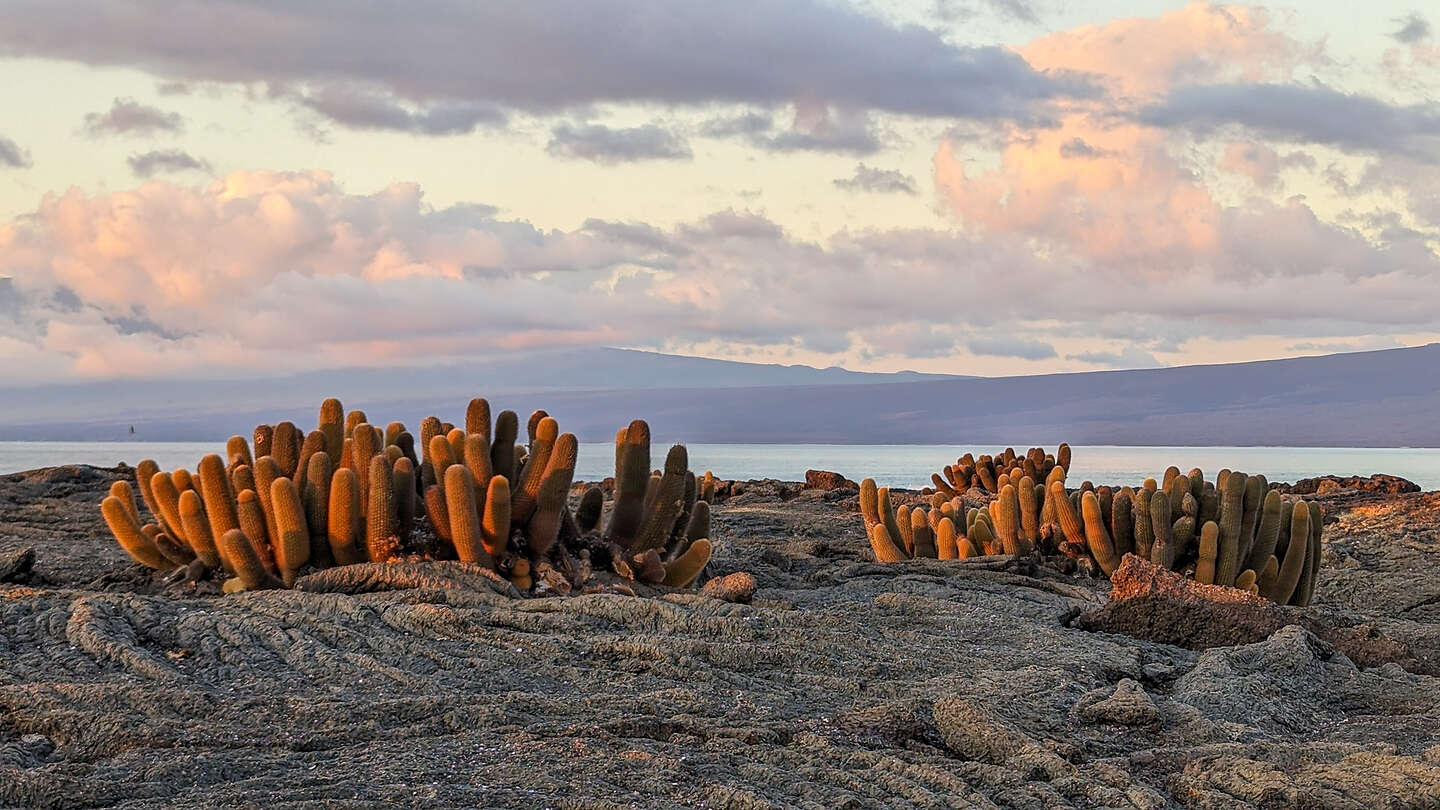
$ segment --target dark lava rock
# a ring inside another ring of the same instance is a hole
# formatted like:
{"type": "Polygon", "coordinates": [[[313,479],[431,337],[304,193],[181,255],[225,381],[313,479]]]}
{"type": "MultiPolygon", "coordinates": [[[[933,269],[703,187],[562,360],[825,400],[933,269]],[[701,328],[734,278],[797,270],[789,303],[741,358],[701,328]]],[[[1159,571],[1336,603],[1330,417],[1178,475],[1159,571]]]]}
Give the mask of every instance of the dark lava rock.
{"type": "Polygon", "coordinates": [[[1345,477],[1331,475],[1302,479],[1290,485],[1277,485],[1277,489],[1290,494],[1301,495],[1328,494],[1347,490],[1388,494],[1400,494],[1417,493],[1421,491],[1420,486],[1402,477],[1385,474],[1376,474],[1368,477],[1349,476],[1345,477]]]}

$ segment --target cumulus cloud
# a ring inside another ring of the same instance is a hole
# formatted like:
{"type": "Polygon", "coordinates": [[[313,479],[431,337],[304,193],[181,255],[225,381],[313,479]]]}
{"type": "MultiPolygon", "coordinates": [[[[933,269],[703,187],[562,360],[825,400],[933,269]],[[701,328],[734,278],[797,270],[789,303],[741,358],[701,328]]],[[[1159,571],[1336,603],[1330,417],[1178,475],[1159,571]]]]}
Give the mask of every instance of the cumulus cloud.
{"type": "Polygon", "coordinates": [[[1431,32],[1431,26],[1427,19],[1416,12],[1412,12],[1404,17],[1393,20],[1400,27],[1391,34],[1392,38],[1403,44],[1414,44],[1428,38],[1431,32]]]}
{"type": "Polygon", "coordinates": [[[854,174],[847,178],[839,178],[833,181],[836,186],[844,190],[873,193],[899,193],[913,195],[918,193],[915,179],[897,170],[877,169],[863,164],[857,164],[854,174]]]}
{"type": "Polygon", "coordinates": [[[152,106],[142,104],[131,98],[115,98],[110,109],[103,113],[89,113],[84,117],[83,131],[92,137],[115,134],[128,135],[151,135],[163,133],[180,133],[184,127],[183,117],[177,113],[168,112],[152,106]]]}
{"type": "Polygon", "coordinates": [[[170,173],[188,171],[211,171],[207,162],[178,149],[167,149],[129,155],[127,162],[134,174],[140,177],[147,178],[159,173],[170,173]]]}
{"type": "Polygon", "coordinates": [[[168,79],[301,85],[346,81],[382,88],[411,103],[456,102],[486,103],[534,111],[552,111],[605,102],[652,102],[665,104],[752,103],[770,107],[812,98],[852,108],[951,118],[1004,118],[1030,115],[1035,103],[1087,89],[1078,82],[1037,72],[1009,48],[958,46],[924,27],[897,25],[849,6],[820,0],[704,2],[697,0],[536,0],[478,6],[466,0],[432,0],[421,9],[405,4],[363,4],[337,16],[331,3],[315,0],[280,3],[252,0],[216,4],[199,0],[77,0],[61,6],[47,0],[9,2],[0,47],[9,54],[147,69],[168,79]]]}
{"type": "Polygon", "coordinates": [[[1378,247],[1351,233],[1297,229],[1301,208],[1247,223],[1225,250],[1266,270],[1238,276],[1231,265],[1191,265],[1180,275],[1101,274],[1061,252],[1037,252],[1030,238],[924,230],[842,231],[821,243],[800,239],[760,213],[727,210],[672,227],[595,219],[574,230],[541,230],[478,204],[432,209],[414,184],[398,184],[367,194],[347,193],[326,173],[243,172],[198,189],[157,179],[132,190],[92,195],[76,189],[53,195],[0,229],[0,328],[7,355],[24,359],[16,378],[172,373],[189,369],[309,368],[453,358],[503,348],[609,344],[682,350],[708,344],[772,354],[796,348],[858,357],[979,355],[1034,360],[1055,357],[1057,342],[1093,337],[1153,346],[1200,337],[1229,337],[1240,322],[1248,332],[1319,341],[1440,326],[1440,267],[1433,256],[1407,244],[1378,247]],[[956,319],[956,300],[935,290],[986,290],[986,304],[956,319]]]}
{"type": "Polygon", "coordinates": [[[28,151],[24,150],[14,141],[0,134],[0,166],[15,168],[26,168],[32,165],[28,151]]]}
{"type": "Polygon", "coordinates": [[[630,128],[614,128],[597,124],[575,125],[562,122],[553,128],[547,150],[550,154],[560,157],[610,164],[661,159],[688,159],[693,156],[689,144],[682,138],[669,130],[653,124],[630,128]]]}

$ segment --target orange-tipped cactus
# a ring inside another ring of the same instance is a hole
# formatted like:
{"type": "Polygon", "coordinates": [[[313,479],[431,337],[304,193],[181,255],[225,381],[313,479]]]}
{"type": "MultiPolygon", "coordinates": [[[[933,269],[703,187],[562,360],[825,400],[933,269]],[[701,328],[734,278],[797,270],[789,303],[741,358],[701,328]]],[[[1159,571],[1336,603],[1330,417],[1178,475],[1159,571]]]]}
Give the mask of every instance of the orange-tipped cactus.
{"type": "Polygon", "coordinates": [[[491,410],[489,402],[483,398],[476,398],[471,400],[467,406],[465,421],[465,432],[469,435],[479,435],[489,444],[491,436],[491,410]]]}
{"type": "Polygon", "coordinates": [[[219,555],[200,496],[191,488],[180,493],[178,501],[178,510],[179,518],[188,542],[199,558],[209,567],[224,566],[227,572],[231,571],[226,561],[219,555]]]}
{"type": "Polygon", "coordinates": [[[203,497],[212,537],[223,536],[225,532],[239,527],[234,508],[234,500],[231,494],[223,460],[217,454],[210,454],[201,459],[199,470],[203,497]]]}
{"type": "Polygon", "coordinates": [[[475,486],[471,472],[463,465],[452,465],[445,473],[445,498],[447,505],[447,524],[457,555],[462,562],[473,563],[494,567],[494,558],[486,548],[474,496],[475,486]]]}
{"type": "Polygon", "coordinates": [[[281,476],[273,481],[271,487],[271,500],[278,534],[273,545],[277,568],[287,586],[292,585],[297,573],[310,558],[310,536],[299,494],[292,480],[281,476]]]}
{"type": "Polygon", "coordinates": [[[711,557],[712,549],[709,539],[700,538],[693,541],[687,551],[671,562],[664,564],[665,573],[662,583],[668,586],[682,588],[690,586],[700,574],[711,557]]]}
{"type": "Polygon", "coordinates": [[[270,574],[265,568],[250,541],[240,529],[231,529],[223,536],[218,546],[220,552],[233,566],[235,575],[245,590],[264,590],[284,587],[283,583],[270,574]]]}
{"type": "Polygon", "coordinates": [[[511,516],[510,512],[511,492],[508,479],[502,475],[493,475],[490,481],[485,501],[482,523],[483,542],[486,550],[492,557],[499,558],[507,550],[511,528],[511,516]]]}
{"type": "Polygon", "coordinates": [[[388,459],[383,454],[371,458],[369,492],[366,507],[366,548],[371,562],[388,562],[397,556],[400,546],[397,530],[397,511],[395,502],[393,473],[388,459]]]}
{"type": "Polygon", "coordinates": [[[327,539],[336,565],[349,565],[365,562],[366,556],[363,550],[357,546],[362,518],[358,480],[353,470],[343,467],[333,472],[330,488],[330,497],[327,518],[327,539]]]}
{"type": "Polygon", "coordinates": [[[154,543],[144,532],[127,506],[119,497],[107,496],[102,502],[102,515],[115,538],[124,550],[136,561],[152,569],[168,569],[174,567],[156,548],[154,543]]]}

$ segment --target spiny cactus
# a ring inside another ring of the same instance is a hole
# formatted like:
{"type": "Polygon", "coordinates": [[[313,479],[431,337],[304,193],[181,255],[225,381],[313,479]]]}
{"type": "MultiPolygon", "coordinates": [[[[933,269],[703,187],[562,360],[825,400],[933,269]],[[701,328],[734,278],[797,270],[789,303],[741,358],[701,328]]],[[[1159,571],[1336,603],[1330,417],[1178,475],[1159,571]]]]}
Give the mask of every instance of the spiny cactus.
{"type": "Polygon", "coordinates": [[[1095,487],[1088,480],[1073,490],[1066,487],[1066,467],[1033,451],[1021,459],[1008,450],[996,456],[964,457],[936,480],[928,511],[921,505],[890,507],[890,492],[867,478],[860,491],[860,509],[873,554],[881,562],[898,562],[918,556],[965,558],[968,544],[978,554],[1026,555],[1069,572],[1078,568],[1109,576],[1131,552],[1156,565],[1190,574],[1201,582],[1240,589],[1288,604],[1307,605],[1313,597],[1320,559],[1323,515],[1317,503],[1288,500],[1263,477],[1225,469],[1212,484],[1198,468],[1183,474],[1175,465],[1136,488],[1095,487]],[[1036,484],[1029,470],[1044,474],[1044,485],[1036,484]],[[992,498],[986,489],[992,475],[997,488],[992,498]],[[959,495],[966,480],[974,482],[959,495]]]}
{"type": "Polygon", "coordinates": [[[712,550],[710,501],[715,497],[716,481],[690,472],[684,447],[674,446],[649,492],[649,426],[640,420],[623,430],[616,454],[636,473],[605,526],[604,492],[589,488],[574,511],[569,500],[579,442],[543,410],[527,420],[527,445],[516,444],[519,420],[513,411],[502,411],[491,424],[489,402],[477,398],[468,405],[463,430],[430,416],[420,426],[422,461],[416,456],[415,439],[399,421],[378,429],[360,410],[346,413],[338,400],[326,400],[319,409],[318,427],[306,434],[291,422],[256,426],[253,447],[240,435],[227,440],[225,455],[207,454],[192,477],[184,468],[168,474],[150,460],[138,466],[135,486],[117,481],[101,507],[113,534],[134,559],[157,570],[199,562],[194,570],[222,569],[231,576],[225,591],[289,586],[307,570],[412,555],[455,558],[494,568],[522,589],[543,584],[562,594],[584,583],[597,563],[641,582],[686,587],[702,576],[712,550]],[[154,522],[147,524],[135,496],[137,488],[154,522]]]}
{"type": "Polygon", "coordinates": [[[932,474],[931,479],[935,490],[950,498],[964,495],[972,489],[999,494],[1005,483],[1016,484],[1024,477],[1030,478],[1032,483],[1046,481],[1053,470],[1068,471],[1070,464],[1070,447],[1062,443],[1054,454],[1048,454],[1041,448],[1030,448],[1023,456],[1017,455],[1011,447],[993,456],[984,454],[977,457],[968,452],[952,465],[946,465],[939,474],[932,474]]]}

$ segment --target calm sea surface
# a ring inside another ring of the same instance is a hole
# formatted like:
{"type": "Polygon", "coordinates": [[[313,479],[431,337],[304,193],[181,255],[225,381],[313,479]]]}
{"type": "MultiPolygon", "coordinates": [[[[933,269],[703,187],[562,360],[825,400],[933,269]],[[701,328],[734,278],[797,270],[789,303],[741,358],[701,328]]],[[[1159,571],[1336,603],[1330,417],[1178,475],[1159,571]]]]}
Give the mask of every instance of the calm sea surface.
{"type": "MultiPolygon", "coordinates": [[[[1075,446],[1071,480],[1105,483],[1138,483],[1148,476],[1159,477],[1171,463],[1185,470],[1198,466],[1210,476],[1224,467],[1265,474],[1272,481],[1289,481],[1326,474],[1346,475],[1393,474],[1410,479],[1428,491],[1440,489],[1440,449],[1286,448],[1240,447],[1145,447],[1075,446]]],[[[721,478],[802,480],[807,469],[831,469],[855,480],[873,476],[881,485],[914,488],[929,484],[929,476],[967,451],[992,453],[1001,448],[973,448],[939,445],[868,445],[694,444],[689,446],[691,469],[712,471],[721,478]]],[[[193,467],[206,452],[224,453],[224,440],[212,442],[0,442],[0,474],[63,464],[110,466],[122,461],[132,464],[149,457],[164,468],[193,467]]],[[[576,478],[593,481],[613,474],[614,452],[612,443],[582,444],[576,478]]],[[[663,444],[655,442],[654,465],[663,464],[663,444]]]]}

